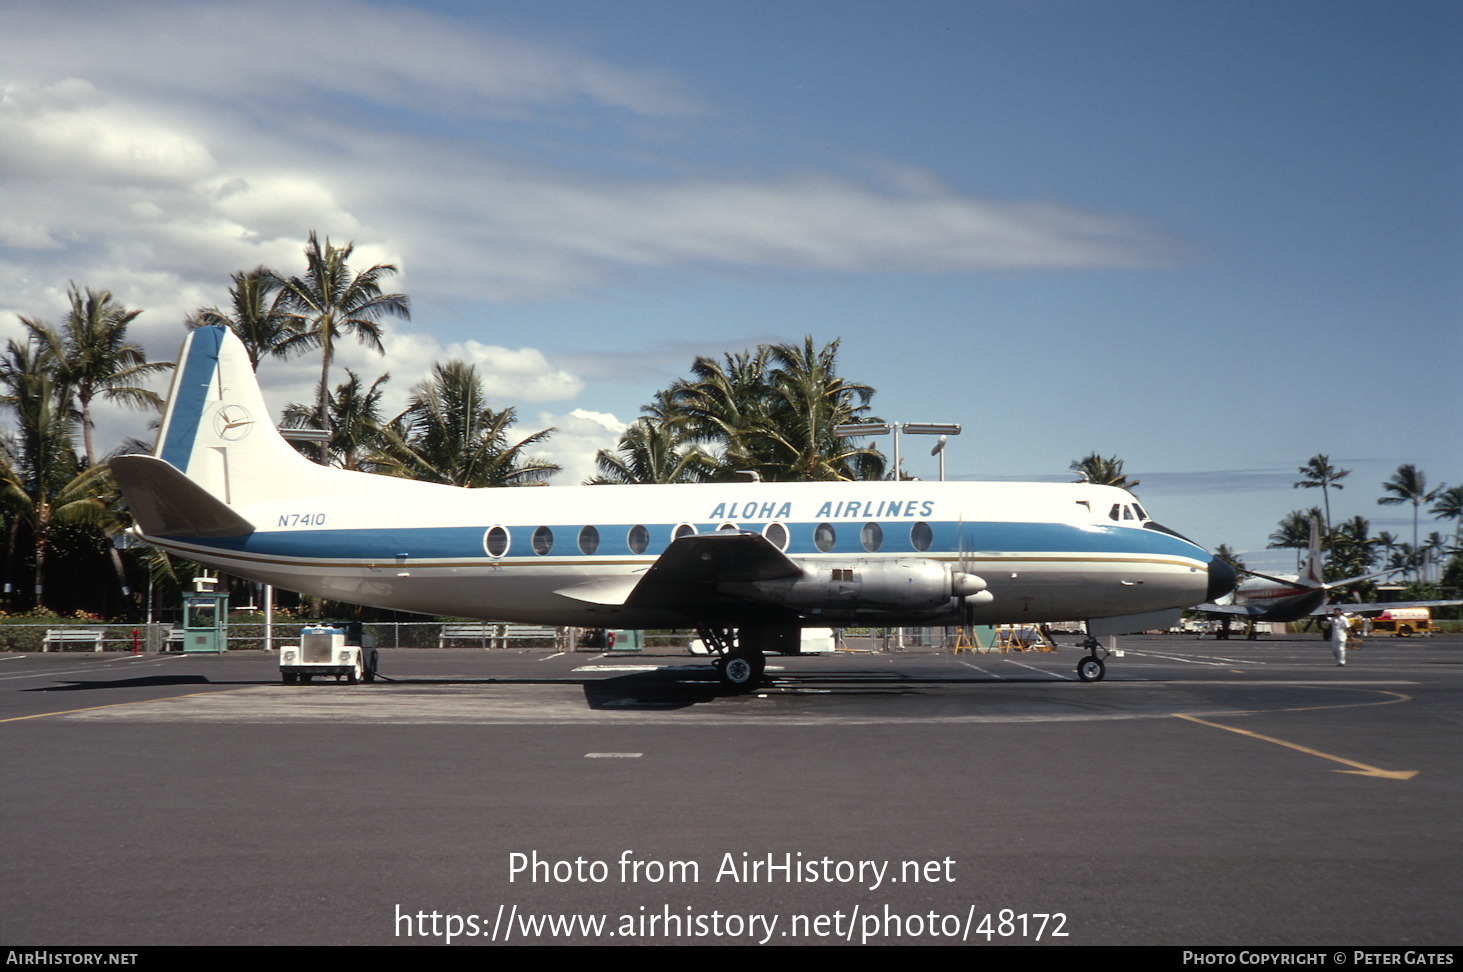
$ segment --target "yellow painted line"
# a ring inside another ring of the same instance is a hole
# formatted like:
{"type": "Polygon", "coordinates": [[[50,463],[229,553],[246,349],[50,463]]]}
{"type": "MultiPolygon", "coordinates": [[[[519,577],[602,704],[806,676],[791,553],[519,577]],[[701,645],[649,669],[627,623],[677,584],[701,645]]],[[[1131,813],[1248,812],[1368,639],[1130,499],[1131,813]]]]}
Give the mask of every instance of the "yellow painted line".
{"type": "Polygon", "coordinates": [[[36,714],[25,716],[0,719],[0,723],[18,721],[90,711],[108,708],[152,703],[171,700],[236,691],[242,689],[224,689],[217,692],[202,692],[164,698],[111,704],[36,714]]]}
{"type": "Polygon", "coordinates": [[[1180,713],[1172,713],[1173,716],[1200,724],[1237,733],[1356,768],[1351,770],[1337,770],[1336,772],[1380,778],[1403,780],[1411,779],[1419,771],[1387,771],[1358,762],[1329,754],[1297,744],[1253,732],[1208,721],[1180,713]]]}

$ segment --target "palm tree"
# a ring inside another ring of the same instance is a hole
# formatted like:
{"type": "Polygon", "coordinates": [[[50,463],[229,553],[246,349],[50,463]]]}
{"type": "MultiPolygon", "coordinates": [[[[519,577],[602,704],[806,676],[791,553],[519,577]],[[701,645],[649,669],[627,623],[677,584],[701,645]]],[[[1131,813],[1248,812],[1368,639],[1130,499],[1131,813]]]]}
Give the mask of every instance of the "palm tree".
{"type": "Polygon", "coordinates": [[[600,474],[587,481],[585,485],[704,483],[718,466],[695,444],[681,450],[686,438],[669,425],[643,418],[630,426],[622,435],[616,448],[599,450],[595,459],[600,474]]]}
{"type": "Polygon", "coordinates": [[[435,366],[433,375],[416,386],[408,409],[384,430],[385,444],[375,462],[380,469],[403,477],[469,487],[541,485],[561,467],[553,463],[526,456],[527,449],[548,439],[557,429],[551,428],[537,432],[510,446],[507,435],[517,416],[513,408],[494,411],[487,405],[484,390],[474,366],[455,360],[435,366]]]}
{"type": "Polygon", "coordinates": [[[1359,515],[1340,524],[1331,536],[1331,556],[1328,571],[1333,575],[1328,579],[1335,580],[1365,574],[1377,560],[1376,541],[1370,537],[1369,522],[1359,515]]]}
{"type": "Polygon", "coordinates": [[[1414,524],[1412,550],[1415,556],[1420,550],[1418,535],[1418,510],[1423,503],[1433,501],[1440,491],[1441,487],[1428,492],[1425,474],[1409,463],[1399,466],[1392,479],[1383,484],[1383,489],[1392,495],[1380,497],[1377,501],[1379,505],[1399,505],[1405,502],[1413,506],[1413,520],[1414,524]]]}
{"type": "Polygon", "coordinates": [[[772,359],[778,365],[771,374],[774,389],[766,427],[759,434],[771,443],[775,464],[773,478],[793,481],[874,480],[884,477],[885,458],[872,446],[855,447],[850,439],[834,436],[834,427],[861,421],[879,421],[866,416],[874,388],[837,377],[836,356],[840,342],[835,340],[818,351],[809,335],[802,346],[780,345],[772,349],[772,359]]]}
{"type": "Polygon", "coordinates": [[[1438,519],[1455,519],[1455,546],[1463,536],[1463,485],[1447,488],[1439,487],[1435,493],[1436,501],[1429,511],[1438,519]]]}
{"type": "Polygon", "coordinates": [[[1278,529],[1270,535],[1267,549],[1296,549],[1298,568],[1301,556],[1300,551],[1308,549],[1312,521],[1321,519],[1322,513],[1320,508],[1314,507],[1306,511],[1293,511],[1279,523],[1278,529]]]}
{"type": "Polygon", "coordinates": [[[1331,535],[1331,523],[1329,509],[1329,489],[1334,488],[1340,490],[1344,488],[1338,481],[1349,475],[1350,470],[1340,469],[1329,464],[1329,457],[1323,454],[1318,454],[1310,459],[1307,464],[1298,470],[1304,479],[1293,483],[1293,488],[1321,488],[1323,493],[1323,504],[1325,512],[1324,520],[1327,535],[1331,535]]]}
{"type": "Polygon", "coordinates": [[[840,378],[836,372],[838,340],[818,350],[809,336],[802,345],[760,345],[756,351],[724,355],[724,363],[699,356],[692,365],[692,379],[677,382],[646,410],[654,420],[684,431],[688,440],[712,446],[722,470],[713,478],[726,479],[741,471],[751,471],[767,481],[878,479],[884,474],[884,457],[873,447],[857,447],[833,435],[833,427],[858,420],[877,421],[865,417],[874,389],[840,378]]]}
{"type": "Polygon", "coordinates": [[[384,354],[379,321],[388,316],[410,319],[410,300],[405,294],[382,294],[380,280],[398,271],[392,264],[378,264],[360,273],[353,273],[347,264],[355,246],[334,247],[327,237],[323,248],[316,233],[311,231],[305,251],[307,269],[305,275],[293,277],[284,282],[279,304],[288,315],[297,333],[280,346],[287,354],[306,347],[321,349],[323,362],[317,400],[318,427],[329,431],[329,372],[334,356],[336,343],[347,333],[354,333],[358,341],[384,354]]]}
{"type": "Polygon", "coordinates": [[[1428,582],[1431,578],[1433,565],[1440,563],[1447,546],[1446,541],[1440,532],[1434,530],[1426,537],[1421,546],[1419,552],[1423,558],[1423,580],[1428,582]]]}
{"type": "Polygon", "coordinates": [[[258,365],[265,356],[287,357],[293,350],[304,350],[290,343],[298,336],[295,318],[284,310],[284,282],[271,270],[259,265],[254,270],[232,274],[233,286],[230,290],[232,314],[227,316],[216,307],[198,309],[186,322],[189,329],[204,326],[224,326],[232,330],[245,346],[253,370],[257,372],[258,365]]]}
{"type": "MultiPolygon", "coordinates": [[[[361,378],[347,367],[348,380],[338,385],[329,402],[331,437],[326,451],[330,464],[353,471],[371,471],[372,462],[369,457],[384,445],[380,407],[384,386],[390,379],[389,373],[381,375],[368,388],[364,388],[361,378]]],[[[285,428],[316,428],[317,416],[313,407],[291,402],[284,410],[281,426],[285,428]]]]}
{"type": "Polygon", "coordinates": [[[1123,473],[1124,461],[1113,456],[1105,459],[1095,450],[1085,458],[1071,462],[1069,469],[1082,475],[1077,482],[1088,482],[1101,485],[1109,485],[1133,491],[1141,482],[1137,480],[1129,480],[1123,473]]]}
{"type": "Polygon", "coordinates": [[[1398,538],[1393,534],[1388,531],[1380,531],[1373,540],[1373,545],[1382,549],[1383,553],[1382,559],[1384,564],[1389,562],[1393,551],[1397,546],[1398,542],[1398,538]]]}
{"type": "Polygon", "coordinates": [[[126,340],[127,327],[141,312],[128,310],[114,300],[109,291],[81,290],[72,284],[69,291],[71,309],[58,333],[43,321],[21,318],[34,341],[46,349],[52,360],[56,380],[68,388],[79,404],[85,452],[88,466],[95,463],[92,435],[91,403],[98,394],[129,407],[161,409],[162,402],[157,394],[137,384],[138,380],[173,367],[171,362],[148,362],[142,347],[126,340]]]}
{"type": "Polygon", "coordinates": [[[679,380],[668,390],[658,395],[656,404],[645,410],[654,421],[673,427],[690,441],[713,446],[723,467],[717,478],[728,478],[740,471],[769,465],[767,457],[757,452],[762,445],[755,433],[767,424],[766,408],[772,388],[767,372],[770,347],[762,344],[756,351],[724,355],[725,365],[711,358],[697,356],[692,366],[692,380],[679,380]]]}
{"type": "Polygon", "coordinates": [[[92,526],[114,533],[118,526],[102,497],[109,482],[109,469],[106,465],[86,466],[79,460],[71,443],[75,419],[69,387],[58,379],[58,368],[50,346],[38,343],[22,345],[12,339],[0,364],[0,403],[17,418],[17,433],[0,453],[0,503],[12,516],[10,547],[12,561],[22,526],[28,530],[34,550],[36,604],[43,606],[47,562],[53,528],[62,525],[92,526]]]}

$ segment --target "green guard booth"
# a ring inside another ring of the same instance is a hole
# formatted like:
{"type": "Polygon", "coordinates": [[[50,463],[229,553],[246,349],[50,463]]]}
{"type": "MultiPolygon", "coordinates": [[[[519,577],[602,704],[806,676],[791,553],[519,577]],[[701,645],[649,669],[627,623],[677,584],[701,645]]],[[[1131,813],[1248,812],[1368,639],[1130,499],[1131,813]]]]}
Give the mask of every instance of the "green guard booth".
{"type": "Polygon", "coordinates": [[[214,590],[217,578],[195,577],[195,592],[184,597],[184,652],[222,652],[227,650],[228,595],[226,591],[221,592],[214,590]]]}

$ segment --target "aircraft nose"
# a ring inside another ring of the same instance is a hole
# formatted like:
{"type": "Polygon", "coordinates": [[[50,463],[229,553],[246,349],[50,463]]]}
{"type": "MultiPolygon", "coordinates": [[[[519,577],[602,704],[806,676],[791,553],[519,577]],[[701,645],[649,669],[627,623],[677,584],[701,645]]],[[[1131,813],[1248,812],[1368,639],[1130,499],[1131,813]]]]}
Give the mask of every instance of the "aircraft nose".
{"type": "Polygon", "coordinates": [[[1211,559],[1208,565],[1208,584],[1206,595],[1208,601],[1212,602],[1234,590],[1238,582],[1237,572],[1228,564],[1216,557],[1211,559]]]}

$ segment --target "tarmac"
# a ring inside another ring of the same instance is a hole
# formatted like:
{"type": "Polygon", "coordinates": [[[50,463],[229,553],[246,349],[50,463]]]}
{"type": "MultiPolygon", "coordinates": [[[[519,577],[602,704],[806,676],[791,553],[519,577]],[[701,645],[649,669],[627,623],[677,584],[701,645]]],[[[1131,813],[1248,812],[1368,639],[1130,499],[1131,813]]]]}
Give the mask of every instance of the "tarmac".
{"type": "Polygon", "coordinates": [[[258,651],[216,655],[0,654],[0,944],[38,946],[188,944],[825,943],[1449,946],[1462,940],[1463,806],[1463,636],[1369,640],[1340,668],[1319,636],[1279,636],[1252,642],[1137,635],[1122,639],[1101,683],[1078,682],[1075,646],[1048,653],[855,652],[769,659],[766,685],[744,696],[722,692],[705,658],[685,654],[383,649],[378,683],[281,685],[274,656],[258,651]]]}

